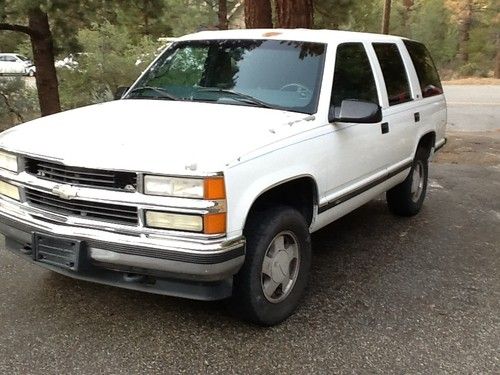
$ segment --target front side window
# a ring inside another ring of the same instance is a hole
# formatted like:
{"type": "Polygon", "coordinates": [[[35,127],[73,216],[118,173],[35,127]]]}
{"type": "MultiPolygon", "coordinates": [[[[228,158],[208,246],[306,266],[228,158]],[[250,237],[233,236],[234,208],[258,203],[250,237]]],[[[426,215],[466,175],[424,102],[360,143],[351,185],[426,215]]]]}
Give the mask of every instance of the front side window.
{"type": "Polygon", "coordinates": [[[340,107],[343,100],[360,100],[372,102],[378,104],[379,102],[374,76],[365,48],[362,43],[345,43],[338,46],[337,51],[331,100],[331,106],[335,106],[336,110],[340,107]]]}
{"type": "Polygon", "coordinates": [[[293,41],[263,40],[203,40],[177,42],[158,59],[129,92],[126,98],[169,99],[187,101],[198,101],[242,105],[253,105],[312,114],[316,112],[323,66],[326,49],[325,44],[293,41]]]}
{"type": "Polygon", "coordinates": [[[422,95],[424,98],[437,95],[443,94],[443,90],[437,70],[430,54],[426,47],[422,44],[414,41],[404,40],[404,43],[409,53],[417,74],[422,91],[422,95]]]}
{"type": "Polygon", "coordinates": [[[373,46],[379,62],[383,75],[386,86],[390,106],[407,102],[412,100],[411,91],[405,67],[397,45],[392,43],[374,43],[373,46]]]}

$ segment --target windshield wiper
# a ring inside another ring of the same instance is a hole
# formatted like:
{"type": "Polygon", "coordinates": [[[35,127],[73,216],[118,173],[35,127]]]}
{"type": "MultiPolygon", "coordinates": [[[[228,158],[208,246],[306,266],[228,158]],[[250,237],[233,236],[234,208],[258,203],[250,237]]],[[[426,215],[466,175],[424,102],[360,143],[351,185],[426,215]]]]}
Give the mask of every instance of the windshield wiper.
{"type": "Polygon", "coordinates": [[[145,98],[163,98],[172,100],[176,101],[180,99],[175,96],[171,94],[165,89],[160,87],[148,86],[140,86],[142,87],[137,87],[131,90],[127,95],[127,97],[132,94],[135,93],[141,92],[146,90],[150,90],[155,92],[160,95],[159,96],[153,97],[142,97],[145,98]]]}
{"type": "Polygon", "coordinates": [[[260,106],[261,107],[272,109],[277,109],[277,108],[265,102],[250,95],[238,92],[233,90],[220,88],[203,88],[196,91],[199,92],[210,92],[228,94],[234,96],[234,99],[243,102],[260,106]]]}

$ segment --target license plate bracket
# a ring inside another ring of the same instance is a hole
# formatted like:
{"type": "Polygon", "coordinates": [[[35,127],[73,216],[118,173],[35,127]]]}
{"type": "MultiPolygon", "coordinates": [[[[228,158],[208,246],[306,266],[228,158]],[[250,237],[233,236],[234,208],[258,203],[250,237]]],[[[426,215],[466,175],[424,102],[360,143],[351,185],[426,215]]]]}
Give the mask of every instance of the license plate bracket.
{"type": "Polygon", "coordinates": [[[38,233],[33,233],[33,239],[32,243],[34,260],[40,262],[60,267],[74,271],[78,271],[78,269],[81,264],[81,257],[82,241],[73,239],[38,233]]]}

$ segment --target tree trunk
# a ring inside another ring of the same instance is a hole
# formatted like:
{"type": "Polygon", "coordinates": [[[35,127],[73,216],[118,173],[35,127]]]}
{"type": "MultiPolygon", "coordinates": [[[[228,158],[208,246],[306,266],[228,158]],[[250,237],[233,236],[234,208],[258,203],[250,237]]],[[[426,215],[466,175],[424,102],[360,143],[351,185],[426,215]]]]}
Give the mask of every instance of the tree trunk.
{"type": "Polygon", "coordinates": [[[461,63],[464,64],[468,63],[469,57],[468,45],[470,37],[470,30],[472,23],[472,1],[468,0],[466,5],[460,18],[458,24],[459,39],[458,58],[461,63]]]}
{"type": "Polygon", "coordinates": [[[500,32],[497,32],[496,35],[496,57],[494,74],[494,78],[500,79],[500,32]]]}
{"type": "Polygon", "coordinates": [[[390,24],[391,4],[391,0],[385,0],[383,12],[382,24],[381,31],[382,34],[389,34],[390,24]]]}
{"type": "Polygon", "coordinates": [[[219,22],[218,27],[221,30],[227,30],[228,28],[228,15],[227,4],[227,0],[219,0],[218,5],[218,18],[219,22]]]}
{"type": "Polygon", "coordinates": [[[36,83],[41,113],[42,116],[53,114],[61,111],[57,77],[54,63],[53,40],[48,20],[47,14],[36,7],[29,12],[29,28],[33,31],[30,35],[34,61],[36,68],[36,83]]]}
{"type": "Polygon", "coordinates": [[[245,22],[246,28],[273,28],[271,1],[269,0],[245,0],[244,3],[245,18],[245,22]]]}
{"type": "Polygon", "coordinates": [[[281,28],[312,28],[313,24],[313,14],[314,10],[313,5],[313,0],[276,0],[276,4],[277,26],[281,28]]]}
{"type": "Polygon", "coordinates": [[[403,0],[403,4],[404,8],[403,13],[403,20],[404,32],[406,37],[411,37],[411,30],[410,15],[411,9],[414,4],[414,0],[403,0]]]}

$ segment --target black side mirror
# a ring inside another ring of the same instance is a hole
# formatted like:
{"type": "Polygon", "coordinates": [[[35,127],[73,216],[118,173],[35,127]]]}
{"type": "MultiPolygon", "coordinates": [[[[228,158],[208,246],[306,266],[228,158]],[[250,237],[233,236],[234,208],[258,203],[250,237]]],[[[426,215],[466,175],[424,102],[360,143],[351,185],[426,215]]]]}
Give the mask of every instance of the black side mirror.
{"type": "Polygon", "coordinates": [[[117,100],[121,99],[126,92],[131,88],[129,87],[121,86],[119,87],[118,87],[114,95],[114,99],[117,100]]]}
{"type": "Polygon", "coordinates": [[[340,110],[336,109],[332,106],[329,115],[329,122],[341,122],[364,123],[377,123],[382,121],[382,111],[380,106],[376,103],[359,100],[347,99],[342,101],[340,110]]]}

